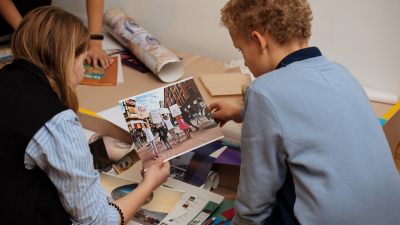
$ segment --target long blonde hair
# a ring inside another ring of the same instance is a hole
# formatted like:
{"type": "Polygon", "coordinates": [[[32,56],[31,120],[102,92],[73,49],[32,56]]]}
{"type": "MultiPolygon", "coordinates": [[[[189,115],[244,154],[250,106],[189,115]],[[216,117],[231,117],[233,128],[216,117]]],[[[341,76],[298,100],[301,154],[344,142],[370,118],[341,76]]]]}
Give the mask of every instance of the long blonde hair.
{"type": "Polygon", "coordinates": [[[16,59],[24,59],[38,66],[44,73],[49,81],[52,88],[56,93],[60,101],[65,105],[77,113],[79,106],[77,95],[75,90],[71,83],[70,78],[73,68],[75,58],[84,53],[87,49],[90,35],[88,30],[79,18],[68,12],[58,7],[52,6],[43,6],[35,9],[28,13],[22,20],[13,35],[11,45],[13,54],[16,59]]]}

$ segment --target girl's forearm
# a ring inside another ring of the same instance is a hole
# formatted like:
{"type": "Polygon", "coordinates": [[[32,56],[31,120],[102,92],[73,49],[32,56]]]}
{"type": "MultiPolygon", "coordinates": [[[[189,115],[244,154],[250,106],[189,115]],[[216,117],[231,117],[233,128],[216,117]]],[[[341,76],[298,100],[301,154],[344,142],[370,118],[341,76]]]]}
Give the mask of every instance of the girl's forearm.
{"type": "Polygon", "coordinates": [[[127,195],[122,198],[115,201],[114,202],[121,210],[123,212],[125,224],[131,219],[138,210],[144,203],[148,197],[152,193],[153,189],[152,185],[143,182],[135,189],[127,195]]]}
{"type": "Polygon", "coordinates": [[[0,13],[3,17],[10,25],[14,30],[18,27],[18,25],[22,19],[22,17],[12,1],[10,0],[0,0],[0,13]]]}

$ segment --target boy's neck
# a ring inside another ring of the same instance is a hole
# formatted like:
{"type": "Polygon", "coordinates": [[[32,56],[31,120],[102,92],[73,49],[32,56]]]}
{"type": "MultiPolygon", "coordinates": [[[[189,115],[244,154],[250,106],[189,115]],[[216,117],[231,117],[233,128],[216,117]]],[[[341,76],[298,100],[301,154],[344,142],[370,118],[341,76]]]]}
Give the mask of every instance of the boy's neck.
{"type": "Polygon", "coordinates": [[[284,58],[292,53],[297,51],[301,49],[308,48],[308,42],[302,43],[295,42],[295,43],[288,44],[284,46],[275,46],[275,50],[273,59],[274,67],[275,69],[278,65],[284,58]]]}

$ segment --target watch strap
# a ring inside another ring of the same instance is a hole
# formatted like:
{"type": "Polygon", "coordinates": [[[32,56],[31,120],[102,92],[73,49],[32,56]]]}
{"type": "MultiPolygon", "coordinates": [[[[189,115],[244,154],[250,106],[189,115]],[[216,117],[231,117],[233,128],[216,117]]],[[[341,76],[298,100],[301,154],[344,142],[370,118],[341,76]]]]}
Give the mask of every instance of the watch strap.
{"type": "Polygon", "coordinates": [[[95,35],[91,35],[90,38],[90,39],[95,40],[102,40],[105,38],[103,37],[105,36],[101,35],[93,34],[95,35]]]}

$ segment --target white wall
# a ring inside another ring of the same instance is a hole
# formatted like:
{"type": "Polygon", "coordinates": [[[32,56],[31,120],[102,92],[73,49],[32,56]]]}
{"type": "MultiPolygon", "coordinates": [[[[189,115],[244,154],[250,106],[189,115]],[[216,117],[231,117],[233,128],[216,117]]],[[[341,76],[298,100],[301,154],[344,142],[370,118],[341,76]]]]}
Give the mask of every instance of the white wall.
{"type": "MultiPolygon", "coordinates": [[[[314,14],[312,37],[309,44],[320,48],[323,54],[331,60],[341,63],[349,69],[362,85],[400,94],[400,29],[400,12],[400,0],[309,0],[314,14]]],[[[219,27],[220,15],[220,10],[228,0],[134,0],[105,0],[105,10],[112,8],[121,8],[151,33],[167,47],[226,61],[241,58],[241,54],[234,49],[227,30],[219,27]]],[[[85,0],[53,0],[53,4],[60,6],[82,18],[86,15],[85,0]]]]}

